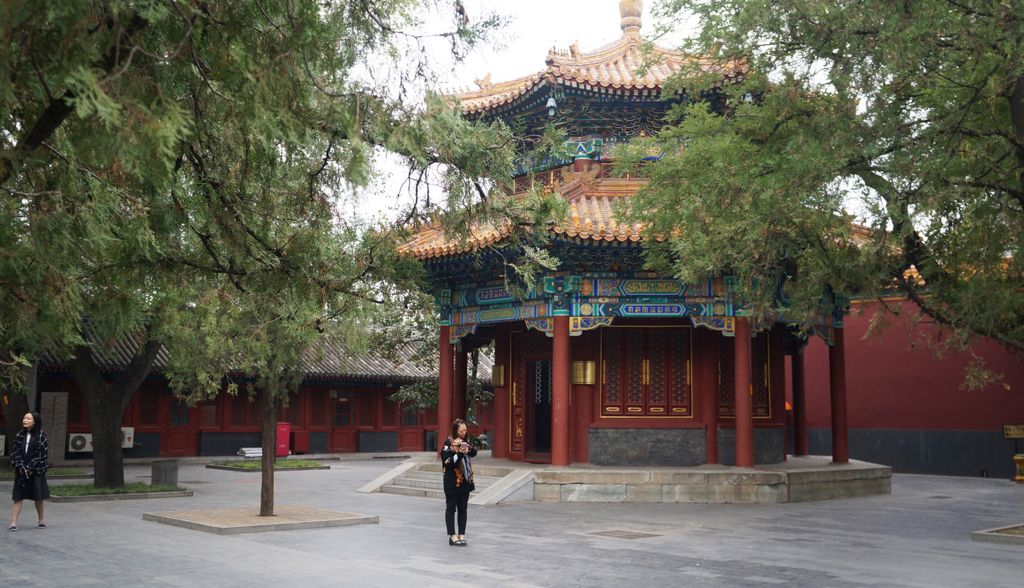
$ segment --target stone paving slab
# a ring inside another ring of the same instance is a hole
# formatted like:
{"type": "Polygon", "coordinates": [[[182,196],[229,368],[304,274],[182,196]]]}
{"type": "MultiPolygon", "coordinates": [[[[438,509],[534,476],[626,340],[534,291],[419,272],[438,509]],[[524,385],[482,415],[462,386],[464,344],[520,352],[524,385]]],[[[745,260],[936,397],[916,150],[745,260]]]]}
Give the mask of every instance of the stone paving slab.
{"type": "Polygon", "coordinates": [[[165,523],[171,525],[223,535],[275,531],[332,527],[379,523],[379,515],[364,515],[299,506],[275,505],[273,517],[262,517],[258,515],[258,509],[250,507],[147,513],[143,513],[143,520],[165,523]]]}
{"type": "Polygon", "coordinates": [[[1024,522],[1013,525],[982,530],[971,533],[971,539],[977,541],[994,543],[1011,544],[1024,546],[1024,522]]]}
{"type": "MultiPolygon", "coordinates": [[[[1020,588],[1022,546],[971,541],[970,532],[1024,522],[1024,486],[993,479],[894,475],[891,494],[867,498],[779,504],[519,503],[469,509],[468,547],[450,548],[444,531],[443,502],[354,491],[392,466],[379,460],[357,460],[350,467],[278,476],[274,486],[279,505],[302,505],[334,511],[380,514],[380,523],[343,528],[223,535],[143,521],[145,512],[258,507],[261,479],[185,464],[178,477],[197,483],[195,497],[160,502],[130,501],[46,505],[48,529],[36,529],[33,506],[25,505],[18,533],[0,532],[0,587],[73,586],[217,587],[334,588],[339,586],[441,588],[460,585],[503,588],[628,586],[641,581],[645,588],[681,587],[791,586],[795,588],[935,587],[1020,588]],[[639,533],[658,536],[629,539],[639,533]]],[[[148,465],[127,465],[126,479],[149,474],[148,465]]],[[[10,497],[10,485],[0,483],[0,494],[10,497]]]]}

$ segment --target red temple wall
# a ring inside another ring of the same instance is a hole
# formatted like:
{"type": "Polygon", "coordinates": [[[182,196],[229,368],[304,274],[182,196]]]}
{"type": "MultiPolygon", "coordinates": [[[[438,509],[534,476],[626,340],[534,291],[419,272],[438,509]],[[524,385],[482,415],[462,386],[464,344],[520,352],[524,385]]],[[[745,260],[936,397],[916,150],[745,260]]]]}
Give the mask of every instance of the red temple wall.
{"type": "MultiPolygon", "coordinates": [[[[855,304],[851,314],[846,319],[846,359],[849,427],[854,428],[960,430],[1000,430],[1003,424],[1024,422],[1024,359],[1015,356],[991,340],[981,340],[973,345],[974,352],[985,359],[987,368],[1003,375],[1003,380],[976,391],[961,389],[969,359],[969,353],[946,353],[940,357],[926,343],[942,335],[942,330],[927,321],[913,325],[917,307],[909,302],[887,302],[888,306],[901,309],[901,316],[889,316],[886,328],[865,338],[872,317],[882,308],[879,302],[855,304]]],[[[827,345],[815,336],[805,350],[806,357],[808,426],[814,428],[830,428],[827,345]]],[[[791,396],[789,365],[787,361],[787,393],[791,396]]]]}

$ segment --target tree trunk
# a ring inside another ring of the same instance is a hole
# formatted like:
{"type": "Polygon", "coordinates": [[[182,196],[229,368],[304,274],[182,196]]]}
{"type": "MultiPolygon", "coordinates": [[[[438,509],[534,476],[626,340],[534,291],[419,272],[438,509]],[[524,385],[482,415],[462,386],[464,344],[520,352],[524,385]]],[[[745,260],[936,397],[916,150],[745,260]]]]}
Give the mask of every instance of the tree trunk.
{"type": "Polygon", "coordinates": [[[269,390],[260,390],[262,437],[262,477],[260,503],[260,516],[274,516],[274,472],[276,445],[277,402],[269,390]]]}
{"type": "Polygon", "coordinates": [[[122,398],[113,390],[113,386],[105,384],[93,389],[88,389],[79,383],[80,388],[87,400],[93,449],[94,486],[98,488],[120,488],[124,486],[123,455],[121,444],[122,398]]]}
{"type": "Polygon", "coordinates": [[[123,414],[133,395],[150,370],[161,347],[160,342],[146,338],[146,342],[136,352],[131,362],[112,383],[105,381],[93,357],[91,348],[88,344],[77,347],[70,363],[72,377],[86,398],[93,441],[94,486],[98,488],[124,488],[123,456],[121,446],[121,423],[123,414]]]}

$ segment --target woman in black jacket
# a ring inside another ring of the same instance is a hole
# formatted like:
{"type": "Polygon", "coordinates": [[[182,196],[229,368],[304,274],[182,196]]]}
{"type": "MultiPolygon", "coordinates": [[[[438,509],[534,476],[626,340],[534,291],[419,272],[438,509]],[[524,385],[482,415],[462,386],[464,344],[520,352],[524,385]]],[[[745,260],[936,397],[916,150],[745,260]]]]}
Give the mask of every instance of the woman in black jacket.
{"type": "Polygon", "coordinates": [[[465,531],[467,520],[467,510],[469,495],[474,489],[472,464],[471,458],[477,455],[477,450],[467,440],[467,427],[463,419],[456,419],[451,426],[451,436],[445,440],[441,453],[444,476],[444,488],[446,499],[445,521],[449,538],[449,546],[466,546],[465,531]],[[458,510],[458,534],[455,533],[455,515],[458,510]]]}
{"type": "Polygon", "coordinates": [[[8,530],[12,532],[17,530],[17,520],[22,508],[22,501],[26,499],[34,500],[38,516],[38,528],[46,528],[44,513],[44,500],[50,497],[46,476],[48,464],[48,444],[46,435],[42,431],[42,420],[38,412],[28,412],[22,419],[23,428],[15,437],[10,461],[15,473],[15,479],[12,496],[13,502],[10,525],[8,530]]]}

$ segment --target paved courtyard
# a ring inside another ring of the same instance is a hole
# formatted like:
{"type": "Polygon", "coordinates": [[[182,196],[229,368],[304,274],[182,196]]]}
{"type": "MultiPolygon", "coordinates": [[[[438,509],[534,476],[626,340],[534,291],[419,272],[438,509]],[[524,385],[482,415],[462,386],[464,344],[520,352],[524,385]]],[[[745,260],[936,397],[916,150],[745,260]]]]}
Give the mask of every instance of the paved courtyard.
{"type": "MultiPolygon", "coordinates": [[[[259,505],[259,474],[209,470],[198,464],[182,464],[178,480],[196,493],[192,498],[47,504],[48,530],[35,529],[35,509],[25,507],[19,531],[0,538],[0,586],[458,586],[619,586],[637,583],[660,586],[802,585],[807,586],[1022,586],[1024,546],[971,542],[970,532],[1024,521],[1024,487],[1002,480],[894,475],[892,495],[839,501],[770,505],[641,504],[520,504],[470,508],[467,549],[447,546],[440,500],[358,492],[354,490],[398,462],[388,459],[333,462],[330,471],[278,472],[277,503],[379,516],[379,524],[223,536],[142,520],[143,513],[259,505]]],[[[148,478],[149,466],[130,465],[125,478],[134,482],[148,478]]],[[[11,483],[0,483],[0,492],[9,497],[11,483]]]]}

